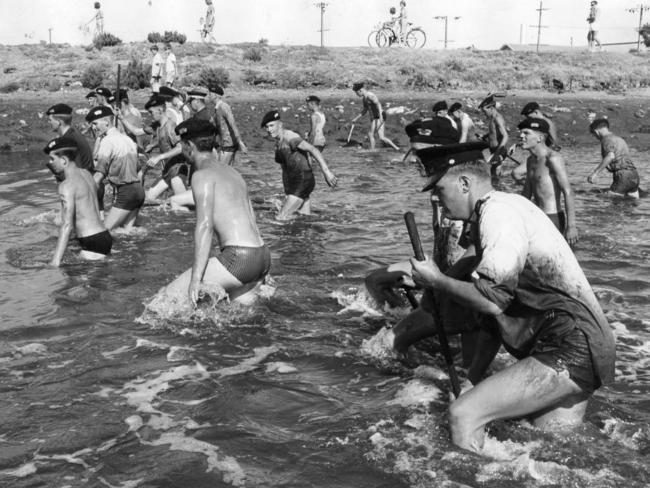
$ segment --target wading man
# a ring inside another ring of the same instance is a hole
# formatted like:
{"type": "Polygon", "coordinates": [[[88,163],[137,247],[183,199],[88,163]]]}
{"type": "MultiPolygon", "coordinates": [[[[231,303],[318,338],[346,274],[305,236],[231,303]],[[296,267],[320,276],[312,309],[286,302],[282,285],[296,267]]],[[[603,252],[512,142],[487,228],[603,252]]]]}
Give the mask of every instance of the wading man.
{"type": "Polygon", "coordinates": [[[222,99],[224,92],[220,86],[213,86],[213,92],[216,96],[214,117],[219,134],[220,144],[220,151],[224,162],[229,165],[234,165],[236,153],[240,150],[247,155],[248,150],[242,139],[231,108],[229,104],[222,99]]]}
{"type": "Polygon", "coordinates": [[[281,165],[284,190],[286,195],[285,201],[277,216],[277,220],[286,220],[293,217],[295,213],[310,215],[310,196],[315,186],[315,179],[308,156],[312,157],[319,165],[324,176],[326,183],[331,187],[335,187],[337,183],[337,178],[329,169],[321,153],[315,147],[304,140],[296,133],[284,128],[278,110],[272,110],[263,117],[261,126],[276,141],[275,152],[275,161],[281,165]]]}
{"type": "MultiPolygon", "coordinates": [[[[429,258],[424,261],[411,260],[415,282],[448,298],[463,308],[491,317],[498,327],[484,330],[482,341],[501,342],[519,361],[482,380],[460,395],[450,406],[450,426],[453,443],[465,449],[479,451],[483,448],[486,424],[499,419],[528,417],[540,428],[568,428],[582,422],[588,399],[596,388],[613,379],[615,355],[614,337],[595,296],[569,245],[543,212],[531,202],[519,195],[495,191],[483,161],[456,161],[454,153],[443,154],[445,148],[440,148],[441,152],[429,165],[430,179],[424,189],[438,196],[449,217],[470,223],[469,238],[478,257],[469,282],[445,276],[429,258]]],[[[476,349],[494,354],[495,348],[479,344],[476,349]]]]}
{"type": "Polygon", "coordinates": [[[352,125],[360,118],[367,113],[369,113],[370,121],[370,126],[368,136],[371,151],[375,149],[375,132],[381,141],[396,150],[400,150],[392,141],[385,136],[385,122],[381,104],[375,94],[367,90],[363,83],[354,83],[352,89],[356,95],[362,98],[363,108],[362,112],[351,121],[352,125]]]}
{"type": "Polygon", "coordinates": [[[49,142],[44,151],[49,157],[48,167],[59,181],[58,192],[61,203],[61,222],[57,244],[54,255],[50,263],[54,267],[59,267],[73,230],[82,249],[80,256],[85,259],[94,260],[101,259],[110,253],[112,245],[112,237],[105,227],[101,220],[97,198],[97,187],[95,181],[89,171],[79,168],[75,162],[78,153],[76,140],[65,137],[60,137],[49,142]]]}
{"type": "Polygon", "coordinates": [[[531,200],[548,216],[559,231],[565,236],[568,243],[572,246],[578,242],[578,234],[575,219],[575,203],[564,161],[561,155],[549,147],[550,142],[549,137],[550,126],[544,119],[527,118],[518,125],[520,132],[520,146],[531,154],[526,161],[526,178],[522,195],[531,200]],[[564,198],[564,210],[563,212],[560,198],[564,198]]]}
{"type": "Polygon", "coordinates": [[[508,135],[505,120],[502,114],[497,110],[495,98],[491,95],[482,101],[478,108],[488,117],[488,132],[486,136],[491,156],[488,162],[491,166],[491,173],[494,178],[497,174],[497,170],[505,158],[507,153],[506,146],[508,142],[508,135]]]}
{"type": "Polygon", "coordinates": [[[109,231],[122,226],[128,231],[133,227],[140,209],[144,203],[145,193],[138,176],[138,159],[136,143],[126,135],[122,133],[115,127],[113,111],[109,107],[101,106],[93,109],[87,114],[86,119],[91,124],[98,138],[95,154],[95,170],[94,177],[97,185],[101,185],[106,178],[114,188],[114,198],[113,205],[105,218],[105,226],[109,231]]]}
{"type": "Polygon", "coordinates": [[[635,198],[639,198],[639,186],[640,180],[637,170],[630,157],[630,152],[626,142],[621,137],[617,136],[610,131],[608,119],[602,118],[593,121],[590,125],[590,131],[601,143],[601,152],[602,160],[600,163],[587,179],[592,185],[604,168],[612,174],[613,180],[609,190],[611,193],[628,196],[635,198]]]}

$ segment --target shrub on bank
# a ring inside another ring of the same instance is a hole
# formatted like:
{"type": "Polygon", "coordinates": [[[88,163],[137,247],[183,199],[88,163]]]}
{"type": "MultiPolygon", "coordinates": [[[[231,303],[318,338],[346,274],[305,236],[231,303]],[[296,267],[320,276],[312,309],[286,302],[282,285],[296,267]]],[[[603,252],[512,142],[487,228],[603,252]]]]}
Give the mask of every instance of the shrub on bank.
{"type": "Polygon", "coordinates": [[[142,89],[149,86],[149,76],[151,72],[151,65],[145,64],[141,61],[135,58],[132,58],[124,70],[123,74],[123,78],[121,81],[125,87],[132,89],[142,89]]]}
{"type": "Polygon", "coordinates": [[[95,36],[93,40],[93,46],[99,50],[104,47],[111,46],[115,46],[121,44],[122,40],[115,36],[109,33],[103,33],[95,36]]]}
{"type": "Polygon", "coordinates": [[[148,42],[153,43],[168,43],[175,42],[181,45],[187,41],[187,37],[183,34],[176,31],[165,31],[163,35],[158,32],[152,32],[148,34],[147,38],[148,42]]]}
{"type": "Polygon", "coordinates": [[[211,91],[214,91],[215,86],[219,86],[223,88],[227,87],[230,83],[230,77],[228,71],[221,67],[205,67],[200,72],[197,80],[198,84],[207,88],[211,91]]]}
{"type": "Polygon", "coordinates": [[[257,47],[251,47],[244,51],[243,56],[243,60],[247,61],[256,62],[260,62],[262,59],[262,55],[263,51],[261,48],[257,47]]]}
{"type": "Polygon", "coordinates": [[[101,64],[89,65],[83,73],[80,80],[83,87],[93,89],[97,87],[102,85],[105,77],[106,77],[106,71],[105,66],[101,64]]]}

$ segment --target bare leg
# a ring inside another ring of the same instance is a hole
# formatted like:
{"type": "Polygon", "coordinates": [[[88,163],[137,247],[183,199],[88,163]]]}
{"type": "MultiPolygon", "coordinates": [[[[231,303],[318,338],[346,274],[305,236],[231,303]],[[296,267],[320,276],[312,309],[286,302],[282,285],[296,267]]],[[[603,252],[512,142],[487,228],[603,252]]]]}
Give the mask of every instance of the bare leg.
{"type": "Polygon", "coordinates": [[[303,203],[298,211],[298,213],[302,214],[303,215],[311,215],[311,211],[310,200],[308,197],[307,199],[303,200],[303,203]]]}
{"type": "MultiPolygon", "coordinates": [[[[109,231],[121,226],[130,220],[129,218],[132,211],[113,207],[109,210],[104,223],[106,227],[109,231]]],[[[137,216],[137,210],[136,213],[137,216]]]]}
{"type": "Polygon", "coordinates": [[[82,259],[94,261],[106,259],[106,255],[85,250],[81,250],[79,254],[79,255],[82,259]]]}
{"type": "Polygon", "coordinates": [[[369,131],[367,135],[369,140],[370,147],[371,151],[375,149],[375,141],[374,134],[376,130],[377,124],[377,120],[372,120],[369,131]]]}
{"type": "Polygon", "coordinates": [[[170,197],[169,201],[171,206],[171,210],[187,210],[187,207],[193,206],[195,203],[193,198],[193,194],[191,190],[187,190],[184,192],[170,197]]]}
{"type": "Polygon", "coordinates": [[[382,122],[378,125],[377,132],[379,137],[381,141],[390,146],[395,150],[399,150],[399,147],[395,145],[392,141],[385,136],[384,127],[385,124],[382,122]]]}
{"type": "Polygon", "coordinates": [[[294,213],[298,212],[301,208],[303,206],[304,200],[294,195],[287,195],[284,203],[282,208],[276,216],[276,220],[288,220],[294,217],[294,213]]]}
{"type": "Polygon", "coordinates": [[[233,166],[235,162],[235,158],[236,152],[234,151],[221,151],[221,161],[230,166],[233,166]]]}
{"type": "Polygon", "coordinates": [[[149,188],[146,192],[146,200],[151,201],[155,201],[163,192],[169,188],[169,187],[165,181],[161,178],[154,186],[149,188]]]}
{"type": "Polygon", "coordinates": [[[554,423],[575,424],[580,408],[577,404],[586,402],[587,396],[569,376],[567,372],[560,373],[536,360],[529,357],[489,377],[461,396],[450,405],[450,424],[453,442],[464,449],[480,451],[484,444],[485,427],[488,423],[498,419],[516,418],[542,413],[540,419],[541,425],[549,425],[551,418],[554,423]],[[563,413],[567,414],[566,418],[561,417],[563,413]]]}
{"type": "Polygon", "coordinates": [[[187,190],[183,181],[179,176],[176,176],[171,179],[170,184],[171,182],[171,187],[175,195],[178,195],[187,191],[187,190]]]}

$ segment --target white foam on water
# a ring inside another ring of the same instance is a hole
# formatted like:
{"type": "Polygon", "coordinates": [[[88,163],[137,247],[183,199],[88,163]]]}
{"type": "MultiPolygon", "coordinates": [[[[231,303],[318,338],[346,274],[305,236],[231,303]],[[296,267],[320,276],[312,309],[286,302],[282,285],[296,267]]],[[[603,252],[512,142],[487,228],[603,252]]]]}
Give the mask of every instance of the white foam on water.
{"type": "Polygon", "coordinates": [[[133,350],[134,349],[130,346],[123,346],[111,351],[102,352],[101,355],[108,359],[112,359],[113,357],[133,350]]]}
{"type": "Polygon", "coordinates": [[[145,480],[141,478],[136,480],[130,480],[122,482],[116,485],[109,483],[106,479],[102,477],[98,477],[99,481],[109,488],[137,488],[145,480]]]}
{"type": "Polygon", "coordinates": [[[61,217],[59,209],[53,209],[24,219],[18,222],[18,225],[27,226],[43,223],[52,224],[57,225],[57,226],[61,224],[61,217]]]}
{"type": "Polygon", "coordinates": [[[631,450],[640,451],[650,446],[650,426],[646,425],[641,425],[614,418],[610,418],[605,420],[603,427],[601,431],[610,438],[631,450]]]}
{"type": "Polygon", "coordinates": [[[395,336],[393,330],[387,327],[384,327],[369,339],[364,339],[360,347],[360,350],[363,354],[379,360],[395,360],[398,356],[393,347],[394,339],[395,336]]]}
{"type": "Polygon", "coordinates": [[[217,370],[214,373],[222,377],[225,377],[240,374],[256,369],[267,357],[279,350],[277,346],[268,346],[264,347],[254,348],[254,356],[246,359],[237,365],[217,370]]]}
{"type": "Polygon", "coordinates": [[[0,475],[10,476],[19,478],[23,478],[31,475],[37,473],[37,465],[33,462],[28,462],[19,467],[14,469],[0,470],[0,475]]]}
{"type": "Polygon", "coordinates": [[[282,362],[271,362],[266,364],[266,373],[270,373],[275,372],[282,374],[293,373],[298,371],[298,368],[288,363],[282,362]]]}
{"type": "Polygon", "coordinates": [[[182,346],[171,346],[167,354],[166,359],[170,362],[177,362],[186,360],[190,358],[190,354],[194,349],[190,347],[182,346]]]}
{"type": "Polygon", "coordinates": [[[414,377],[419,378],[430,380],[448,380],[449,378],[448,374],[440,369],[434,366],[425,365],[421,365],[413,370],[414,377]]]}
{"type": "Polygon", "coordinates": [[[31,343],[21,346],[14,346],[13,349],[15,354],[26,355],[42,355],[47,354],[48,351],[46,346],[40,343],[31,343]]]}
{"type": "Polygon", "coordinates": [[[441,390],[431,383],[425,382],[419,379],[413,379],[405,384],[396,394],[395,398],[387,402],[388,405],[399,405],[403,407],[415,407],[426,406],[435,401],[439,401],[442,395],[441,390]]]}
{"type": "Polygon", "coordinates": [[[370,295],[365,288],[359,289],[355,287],[346,287],[346,288],[333,291],[329,295],[329,297],[337,300],[338,304],[343,307],[337,314],[338,315],[349,313],[361,313],[363,317],[379,317],[384,316],[385,312],[370,295]]]}
{"type": "Polygon", "coordinates": [[[165,344],[158,343],[147,339],[137,338],[135,348],[156,349],[164,350],[168,350],[170,346],[165,344]]]}
{"type": "Polygon", "coordinates": [[[111,233],[115,235],[123,236],[146,237],[149,233],[148,229],[143,226],[134,226],[129,229],[123,227],[119,227],[112,230],[111,233]]]}

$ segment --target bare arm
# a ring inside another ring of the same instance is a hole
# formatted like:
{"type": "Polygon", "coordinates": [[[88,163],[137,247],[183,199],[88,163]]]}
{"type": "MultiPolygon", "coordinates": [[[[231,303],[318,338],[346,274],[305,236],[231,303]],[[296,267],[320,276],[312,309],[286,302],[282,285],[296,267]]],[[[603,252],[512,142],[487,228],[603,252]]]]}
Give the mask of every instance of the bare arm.
{"type": "Polygon", "coordinates": [[[603,159],[597,167],[591,174],[587,179],[589,183],[594,183],[594,179],[598,176],[600,172],[612,162],[614,161],[615,157],[614,152],[609,152],[603,159]]]}
{"type": "Polygon", "coordinates": [[[62,222],[59,230],[59,234],[56,248],[50,264],[56,267],[60,266],[62,259],[70,237],[74,223],[75,202],[74,195],[71,189],[64,184],[59,186],[59,195],[61,203],[61,214],[62,222]]]}
{"type": "Polygon", "coordinates": [[[182,148],[181,144],[178,144],[170,150],[164,153],[158,155],[151,158],[147,161],[147,165],[152,166],[152,167],[159,163],[160,161],[168,159],[182,153],[182,148]]]}
{"type": "Polygon", "coordinates": [[[335,187],[337,183],[337,179],[335,175],[330,171],[321,153],[311,144],[303,140],[298,144],[297,148],[307,153],[310,155],[317,161],[328,185],[331,187],[335,187]]]}
{"type": "Polygon", "coordinates": [[[310,128],[307,136],[307,140],[309,144],[313,144],[317,126],[319,120],[318,116],[314,113],[312,113],[310,117],[310,128]]]}
{"type": "Polygon", "coordinates": [[[226,122],[232,131],[234,138],[234,142],[236,142],[239,147],[244,153],[248,153],[247,148],[243,141],[239,132],[238,127],[235,120],[231,109],[229,107],[224,110],[226,122]]]}
{"type": "Polygon", "coordinates": [[[203,181],[195,175],[192,179],[192,190],[196,207],[196,213],[197,217],[194,240],[194,256],[190,284],[188,292],[190,301],[196,306],[200,285],[203,278],[209,257],[213,234],[212,215],[212,210],[214,202],[214,197],[210,187],[211,183],[203,181]]]}
{"type": "Polygon", "coordinates": [[[504,117],[499,114],[495,119],[496,128],[498,133],[501,134],[502,138],[497,147],[497,150],[503,147],[505,147],[508,141],[508,134],[504,117]]]}
{"type": "Polygon", "coordinates": [[[527,160],[526,166],[527,164],[527,172],[522,192],[522,196],[530,200],[532,197],[532,186],[531,179],[528,175],[528,172],[531,165],[527,160]]]}
{"type": "Polygon", "coordinates": [[[567,215],[567,227],[565,232],[567,241],[571,246],[578,242],[578,235],[575,217],[575,202],[566,170],[564,162],[561,156],[557,154],[553,154],[549,159],[550,171],[554,174],[559,187],[563,195],[565,207],[567,215]]]}
{"type": "Polygon", "coordinates": [[[121,110],[117,110],[117,116],[123,125],[127,132],[135,136],[143,136],[147,133],[141,128],[136,126],[123,117],[121,110]]]}
{"type": "Polygon", "coordinates": [[[466,306],[481,313],[488,315],[501,315],[503,312],[499,306],[489,300],[477,290],[473,283],[458,280],[444,275],[430,258],[420,262],[411,257],[411,264],[413,268],[413,277],[415,281],[425,287],[432,288],[447,295],[459,304],[466,306]]]}

